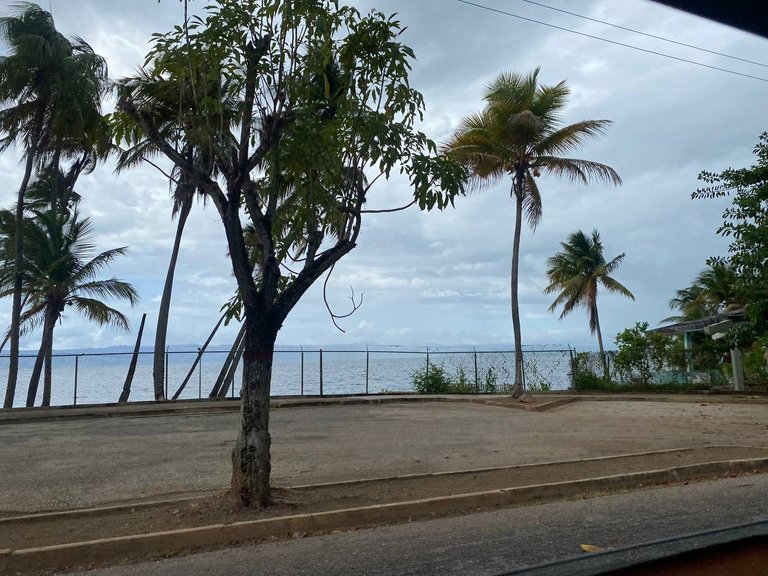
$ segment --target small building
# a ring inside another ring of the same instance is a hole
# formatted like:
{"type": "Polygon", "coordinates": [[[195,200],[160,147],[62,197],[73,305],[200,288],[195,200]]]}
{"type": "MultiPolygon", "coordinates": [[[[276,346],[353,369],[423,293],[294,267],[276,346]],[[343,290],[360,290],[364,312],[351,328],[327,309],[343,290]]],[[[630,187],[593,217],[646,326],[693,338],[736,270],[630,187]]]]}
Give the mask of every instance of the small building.
{"type": "MultiPolygon", "coordinates": [[[[701,332],[715,339],[722,338],[733,326],[746,321],[745,313],[742,308],[715,315],[697,319],[684,321],[656,328],[651,331],[670,336],[682,334],[685,351],[692,351],[693,345],[692,334],[701,332]]],[[[735,390],[744,390],[744,376],[740,350],[736,347],[730,350],[733,374],[733,384],[735,390]]]]}

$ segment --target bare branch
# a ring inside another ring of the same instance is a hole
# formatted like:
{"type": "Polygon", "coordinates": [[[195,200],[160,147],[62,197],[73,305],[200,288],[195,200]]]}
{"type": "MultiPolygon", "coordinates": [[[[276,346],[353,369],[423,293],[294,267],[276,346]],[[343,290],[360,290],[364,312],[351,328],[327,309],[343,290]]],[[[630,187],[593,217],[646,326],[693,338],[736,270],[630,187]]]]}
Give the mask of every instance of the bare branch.
{"type": "Polygon", "coordinates": [[[152,161],[147,158],[147,157],[142,155],[141,160],[147,164],[153,167],[164,176],[169,180],[175,184],[179,184],[179,181],[170,174],[165,172],[165,171],[152,161]]]}
{"type": "Polygon", "coordinates": [[[363,295],[361,292],[359,303],[355,303],[355,296],[354,289],[350,286],[351,295],[349,298],[352,304],[352,308],[351,311],[345,314],[337,314],[333,312],[327,298],[327,288],[328,282],[335,268],[335,262],[330,268],[323,284],[323,296],[325,305],[335,327],[341,332],[345,333],[345,330],[341,328],[336,320],[350,317],[363,305],[363,295]]]}
{"type": "Polygon", "coordinates": [[[367,210],[360,210],[360,214],[371,213],[390,213],[404,210],[416,204],[417,200],[415,199],[406,205],[396,208],[389,209],[367,210]]]}

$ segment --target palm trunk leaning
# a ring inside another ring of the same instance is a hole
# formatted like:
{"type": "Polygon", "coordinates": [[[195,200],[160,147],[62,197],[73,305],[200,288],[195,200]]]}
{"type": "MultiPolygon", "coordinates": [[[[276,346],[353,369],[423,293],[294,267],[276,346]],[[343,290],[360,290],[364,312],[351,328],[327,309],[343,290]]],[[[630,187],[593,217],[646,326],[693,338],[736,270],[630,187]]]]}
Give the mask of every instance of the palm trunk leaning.
{"type": "MultiPolygon", "coordinates": [[[[15,215],[15,243],[14,266],[14,279],[12,305],[12,313],[10,333],[10,350],[8,378],[4,403],[4,408],[13,408],[18,374],[20,335],[20,327],[22,304],[23,235],[24,213],[24,201],[27,188],[31,177],[36,155],[36,147],[27,150],[24,175],[18,191],[15,215]]],[[[36,119],[36,126],[32,142],[39,142],[42,126],[44,109],[39,109],[36,119]]]]}
{"type": "Polygon", "coordinates": [[[146,312],[142,317],[137,337],[128,372],[126,376],[121,394],[118,400],[118,403],[123,403],[127,402],[131,391],[132,381],[135,371],[140,350],[141,342],[146,319],[146,312]]]}
{"type": "Polygon", "coordinates": [[[239,360],[241,354],[237,354],[241,349],[242,344],[244,340],[246,328],[246,323],[244,322],[240,329],[230,350],[226,357],[215,383],[209,395],[209,398],[216,398],[221,397],[221,391],[229,373],[232,365],[236,362],[236,358],[239,360]]]}
{"type": "Polygon", "coordinates": [[[49,307],[45,312],[42,338],[29,383],[26,402],[27,407],[34,407],[39,387],[39,381],[43,368],[47,363],[44,379],[43,406],[50,405],[50,383],[51,375],[50,371],[49,348],[51,350],[53,330],[55,326],[55,318],[52,311],[49,307]],[[46,405],[46,395],[48,403],[46,405]]]}
{"type": "Polygon", "coordinates": [[[220,318],[207,339],[201,348],[199,348],[195,359],[186,376],[171,399],[176,401],[188,383],[195,369],[201,361],[202,357],[217,331],[220,326],[227,316],[224,313],[220,318]]]}
{"type": "Polygon", "coordinates": [[[184,199],[181,204],[174,243],[166,277],[158,314],[158,319],[155,337],[153,363],[153,379],[155,400],[165,400],[165,351],[170,307],[174,275],[184,228],[192,206],[193,197],[191,195],[188,199],[184,199]]]}

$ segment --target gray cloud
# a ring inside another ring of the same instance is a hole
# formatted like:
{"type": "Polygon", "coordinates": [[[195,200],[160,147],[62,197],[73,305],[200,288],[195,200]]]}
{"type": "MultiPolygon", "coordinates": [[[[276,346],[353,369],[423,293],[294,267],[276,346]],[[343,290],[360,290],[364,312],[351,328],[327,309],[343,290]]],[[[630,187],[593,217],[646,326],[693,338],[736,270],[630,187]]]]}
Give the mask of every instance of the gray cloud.
{"type": "MultiPolygon", "coordinates": [[[[546,177],[539,183],[544,197],[544,218],[537,231],[523,230],[520,291],[526,343],[569,343],[582,349],[595,346],[581,310],[561,322],[547,310],[552,298],[544,294],[546,262],[571,231],[600,229],[608,257],[626,251],[626,261],[615,275],[637,295],[636,303],[613,295],[601,296],[601,318],[607,343],[622,329],[644,319],[653,324],[669,314],[667,301],[699,272],[708,256],[724,253],[728,243],[715,234],[725,202],[691,201],[698,171],[751,164],[751,149],[765,125],[765,84],[579,37],[445,0],[367,0],[356,5],[396,13],[408,29],[402,38],[417,52],[411,82],[426,95],[427,112],[422,128],[439,143],[453,130],[463,116],[481,108],[484,87],[500,70],[528,71],[540,64],[544,83],[566,80],[573,93],[563,121],[605,117],[614,123],[606,136],[578,151],[578,156],[604,162],[616,168],[625,180],[624,187],[577,186],[546,177]]],[[[506,182],[458,200],[456,209],[426,214],[415,211],[367,217],[358,248],[338,265],[329,285],[328,298],[335,310],[347,311],[350,284],[365,302],[353,317],[342,322],[348,333],[337,332],[325,312],[321,286],[314,286],[287,321],[279,340],[284,343],[496,343],[512,341],[508,295],[513,209],[506,182]]],[[[130,314],[135,326],[143,312],[148,312],[147,338],[151,338],[174,230],[167,184],[156,171],[143,167],[115,178],[108,165],[81,180],[82,210],[95,220],[99,249],[129,245],[129,253],[111,272],[136,284],[143,299],[130,314]]],[[[217,320],[219,307],[234,293],[221,226],[213,207],[194,207],[178,266],[169,341],[176,344],[200,344],[217,320]]],[[[49,0],[61,31],[82,36],[107,58],[113,78],[132,73],[142,62],[152,32],[166,30],[180,18],[181,8],[177,1],[49,0]]],[[[749,56],[766,53],[767,41],[644,1],[593,1],[579,3],[581,13],[721,51],[749,56]]],[[[761,69],[626,34],[519,3],[487,0],[488,4],[564,26],[715,65],[762,75],[761,69]]],[[[57,348],[130,344],[135,336],[100,329],[68,317],[57,330],[57,348]]],[[[398,177],[377,183],[368,200],[371,208],[393,207],[409,201],[408,183],[398,177]]],[[[0,204],[10,206],[21,175],[17,155],[0,156],[0,204]]],[[[229,326],[216,341],[222,344],[232,339],[234,328],[229,326]]],[[[8,324],[8,301],[0,306],[0,322],[8,324]]],[[[23,345],[37,346],[32,336],[23,345]]]]}

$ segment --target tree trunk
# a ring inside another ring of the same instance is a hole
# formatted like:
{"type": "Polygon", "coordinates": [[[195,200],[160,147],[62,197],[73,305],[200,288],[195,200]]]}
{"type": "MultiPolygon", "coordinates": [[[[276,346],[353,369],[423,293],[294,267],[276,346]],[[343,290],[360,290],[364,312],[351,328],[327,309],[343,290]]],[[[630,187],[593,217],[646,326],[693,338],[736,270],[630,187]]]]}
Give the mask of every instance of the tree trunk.
{"type": "Polygon", "coordinates": [[[42,406],[46,407],[50,406],[51,400],[52,378],[52,360],[53,338],[53,332],[56,324],[58,313],[52,311],[52,319],[50,324],[49,331],[45,348],[44,377],[44,384],[42,402],[42,406]]]}
{"type": "Polygon", "coordinates": [[[35,402],[39,385],[39,381],[42,371],[45,354],[45,331],[42,338],[29,383],[26,402],[26,407],[34,407],[35,402]]]}
{"type": "Polygon", "coordinates": [[[600,325],[598,312],[596,303],[593,308],[593,313],[595,321],[595,331],[597,335],[599,352],[600,357],[603,368],[604,377],[606,380],[609,378],[608,367],[606,359],[600,325]]]}
{"type": "Polygon", "coordinates": [[[245,351],[243,357],[243,380],[241,406],[241,426],[232,455],[233,471],[231,485],[233,493],[238,497],[243,505],[264,507],[269,505],[271,500],[269,482],[271,467],[270,452],[271,438],[269,432],[269,411],[271,376],[275,340],[277,335],[277,328],[266,324],[251,311],[246,310],[246,318],[245,351]]]}
{"type": "Polygon", "coordinates": [[[172,397],[173,400],[177,400],[189,381],[207,348],[221,324],[224,320],[227,314],[223,314],[220,318],[202,347],[198,349],[197,355],[191,367],[183,381],[172,397]]]}
{"type": "Polygon", "coordinates": [[[22,303],[23,234],[24,214],[24,197],[31,177],[35,156],[35,149],[27,151],[24,176],[18,191],[15,215],[15,239],[14,276],[11,325],[10,330],[10,350],[8,378],[4,403],[4,408],[13,408],[18,374],[20,334],[20,323],[22,303]]]}
{"type": "Polygon", "coordinates": [[[50,208],[54,222],[58,218],[60,197],[59,188],[61,183],[59,179],[59,166],[61,153],[58,147],[54,152],[49,169],[55,174],[55,178],[53,178],[53,184],[50,188],[50,208]]]}
{"type": "Polygon", "coordinates": [[[193,201],[193,196],[191,195],[182,202],[178,218],[177,228],[160,304],[155,338],[153,364],[153,372],[154,394],[156,400],[163,400],[165,396],[165,350],[170,306],[174,275],[183,232],[193,201]]]}
{"type": "Polygon", "coordinates": [[[233,382],[236,371],[239,364],[245,348],[245,339],[241,339],[240,343],[230,365],[221,387],[219,388],[217,396],[220,398],[226,398],[229,389],[233,382]]]}
{"type": "Polygon", "coordinates": [[[222,367],[213,388],[209,394],[209,398],[215,398],[219,397],[219,392],[222,387],[228,373],[231,365],[239,349],[244,337],[247,324],[243,323],[229,352],[226,357],[222,367]]]}
{"type": "Polygon", "coordinates": [[[511,267],[511,308],[513,324],[515,355],[515,375],[512,396],[517,399],[523,394],[522,379],[523,355],[521,340],[520,314],[518,296],[519,268],[519,258],[523,205],[523,173],[519,172],[515,176],[513,188],[513,194],[515,201],[515,224],[513,240],[513,249],[511,267]]]}
{"type": "Polygon", "coordinates": [[[136,367],[141,344],[142,336],[146,318],[146,312],[142,317],[132,357],[121,394],[118,400],[118,403],[123,403],[127,402],[131,391],[132,381],[136,367]]]}
{"type": "Polygon", "coordinates": [[[34,407],[36,398],[39,387],[39,382],[48,349],[48,340],[52,337],[53,325],[56,322],[51,322],[52,316],[50,309],[45,310],[43,331],[40,346],[33,370],[30,378],[26,402],[26,407],[34,407]]]}

